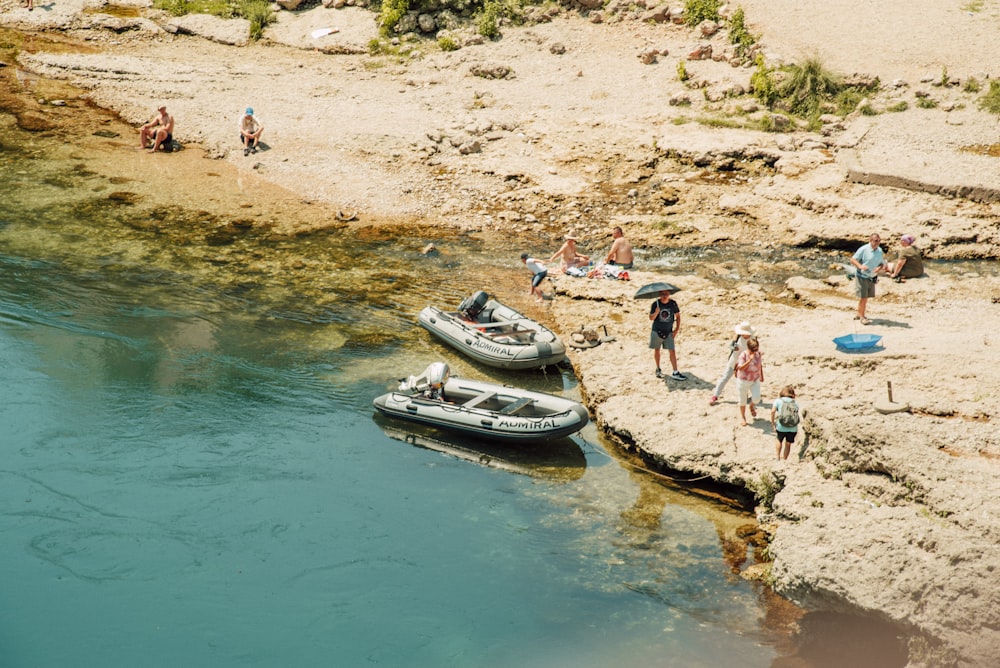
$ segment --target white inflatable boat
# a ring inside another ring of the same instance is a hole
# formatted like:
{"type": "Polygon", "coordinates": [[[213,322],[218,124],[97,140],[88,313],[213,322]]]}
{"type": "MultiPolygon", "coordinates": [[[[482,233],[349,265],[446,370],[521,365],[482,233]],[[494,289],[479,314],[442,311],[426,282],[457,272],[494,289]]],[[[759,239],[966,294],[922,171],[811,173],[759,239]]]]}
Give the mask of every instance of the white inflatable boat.
{"type": "Polygon", "coordinates": [[[565,437],[582,429],[590,419],[585,407],[573,400],[553,395],[482,381],[451,377],[446,364],[438,362],[431,365],[419,376],[412,376],[402,381],[398,389],[375,398],[372,405],[381,413],[391,417],[434,426],[492,440],[510,442],[530,442],[565,437]]]}
{"type": "Polygon", "coordinates": [[[419,324],[450,346],[476,360],[493,367],[509,369],[531,369],[556,364],[565,358],[566,348],[562,341],[549,329],[515,310],[489,298],[485,291],[479,291],[463,301],[457,311],[445,311],[433,306],[425,307],[418,316],[419,324]]]}

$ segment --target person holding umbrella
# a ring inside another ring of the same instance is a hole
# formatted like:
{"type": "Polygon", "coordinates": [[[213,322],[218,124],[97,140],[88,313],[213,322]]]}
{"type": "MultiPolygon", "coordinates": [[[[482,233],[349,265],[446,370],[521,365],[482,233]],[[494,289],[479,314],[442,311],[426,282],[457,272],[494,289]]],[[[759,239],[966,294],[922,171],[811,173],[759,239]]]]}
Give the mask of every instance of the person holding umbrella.
{"type": "Polygon", "coordinates": [[[667,349],[673,371],[670,378],[680,381],[688,380],[686,376],[679,372],[675,348],[675,338],[678,333],[681,321],[679,308],[675,300],[671,299],[671,293],[677,291],[677,287],[665,283],[653,284],[642,287],[636,294],[636,298],[656,294],[658,298],[652,303],[649,318],[652,323],[649,346],[653,351],[653,355],[656,366],[656,378],[664,378],[660,367],[661,349],[667,349]],[[660,288],[653,292],[654,287],[660,288]]]}

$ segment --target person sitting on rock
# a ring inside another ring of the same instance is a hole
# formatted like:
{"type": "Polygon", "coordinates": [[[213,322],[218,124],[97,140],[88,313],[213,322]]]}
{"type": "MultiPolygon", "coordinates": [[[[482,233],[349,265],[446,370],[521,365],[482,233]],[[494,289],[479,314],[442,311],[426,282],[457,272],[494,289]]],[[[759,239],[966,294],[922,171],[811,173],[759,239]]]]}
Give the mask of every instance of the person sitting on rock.
{"type": "Polygon", "coordinates": [[[174,127],[174,117],[168,113],[165,106],[159,106],[157,116],[153,119],[139,128],[141,149],[147,149],[149,153],[154,153],[160,149],[168,153],[173,150],[173,139],[172,134],[174,127]],[[148,145],[152,140],[152,147],[148,145]]]}
{"type": "Polygon", "coordinates": [[[605,260],[605,264],[616,265],[626,270],[632,269],[634,262],[634,253],[631,245],[625,237],[621,226],[616,226],[613,231],[613,242],[610,250],[605,260]]]}
{"type": "Polygon", "coordinates": [[[897,282],[902,282],[909,278],[915,278],[923,275],[924,271],[923,263],[920,251],[914,244],[915,238],[911,235],[907,234],[902,236],[900,240],[901,248],[897,255],[897,259],[889,265],[889,276],[897,282]]]}
{"type": "Polygon", "coordinates": [[[240,139],[243,146],[243,154],[246,156],[251,153],[256,154],[261,134],[264,128],[258,117],[254,117],[254,111],[252,107],[247,107],[244,114],[241,118],[239,125],[240,131],[240,139]]]}
{"type": "Polygon", "coordinates": [[[589,256],[581,254],[577,251],[576,245],[577,237],[571,232],[566,235],[564,244],[551,257],[548,261],[550,263],[560,260],[560,269],[564,274],[567,269],[583,267],[588,266],[590,262],[589,256]]]}

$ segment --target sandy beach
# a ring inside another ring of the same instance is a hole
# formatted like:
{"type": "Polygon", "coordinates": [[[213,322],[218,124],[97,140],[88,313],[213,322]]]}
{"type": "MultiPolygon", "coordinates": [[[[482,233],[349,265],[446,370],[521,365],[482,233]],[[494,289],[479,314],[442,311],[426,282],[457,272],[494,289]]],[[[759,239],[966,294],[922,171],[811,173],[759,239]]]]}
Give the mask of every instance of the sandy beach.
{"type": "MultiPolygon", "coordinates": [[[[806,278],[800,265],[788,261],[781,291],[766,290],[750,271],[713,263],[655,272],[639,265],[628,282],[555,277],[544,306],[526,306],[567,338],[578,328],[606,326],[615,340],[571,356],[598,425],[654,468],[679,477],[709,477],[756,493],[759,519],[771,536],[771,561],[750,573],[806,608],[875,614],[918,635],[910,648],[911,666],[990,666],[1000,660],[999,442],[994,421],[1000,410],[1000,375],[990,370],[1000,340],[1000,179],[990,147],[1000,142],[997,118],[980,109],[970,80],[985,86],[1000,58],[996,4],[833,1],[817,5],[753,0],[740,3],[769,60],[777,64],[815,56],[836,73],[877,75],[882,85],[873,103],[883,113],[830,118],[821,131],[760,132],[742,122],[764,114],[746,94],[753,69],[715,60],[686,60],[700,45],[725,50],[724,33],[708,38],[682,25],[645,22],[624,12],[559,10],[546,23],[504,28],[502,39],[444,52],[429,42],[406,43],[395,55],[369,55],[367,45],[378,32],[371,12],[355,6],[282,12],[260,42],[247,43],[245,22],[220,20],[194,25],[137,3],[134,16],[111,16],[89,1],[67,0],[30,13],[10,0],[1,1],[3,27],[52,36],[18,52],[18,69],[80,87],[68,106],[95,104],[138,126],[162,102],[177,116],[176,140],[232,167],[241,177],[345,213],[351,227],[428,222],[533,239],[531,252],[547,257],[571,229],[585,252],[601,257],[617,224],[640,251],[733,244],[840,252],[846,260],[875,231],[896,251],[900,234],[912,234],[928,259],[978,261],[963,272],[932,269],[920,280],[879,282],[866,327],[854,320],[853,284],[836,265],[824,279],[806,278]],[[788,462],[774,461],[774,435],[766,419],[739,426],[733,383],[717,407],[707,403],[735,325],[745,319],[758,328],[765,365],[764,402],[768,407],[782,386],[794,383],[807,413],[798,450],[788,462]],[[676,344],[685,382],[655,379],[648,341],[648,302],[631,299],[638,285],[658,280],[676,283],[683,324],[676,344]],[[240,112],[250,104],[264,122],[266,150],[245,157],[234,135],[240,112]],[[853,331],[882,335],[882,347],[858,353],[839,351],[830,339],[853,331]],[[684,59],[695,83],[678,81],[677,64],[684,59]],[[336,26],[336,32],[314,40],[312,30],[336,26]],[[740,274],[736,286],[713,279],[740,274]],[[884,411],[890,381],[895,405],[884,411]],[[903,99],[906,111],[885,111],[903,99]]],[[[43,99],[21,103],[20,123],[63,113],[43,99]]],[[[291,233],[331,223],[327,220],[287,217],[276,232],[291,233]]],[[[192,166],[170,176],[195,185],[204,176],[192,166]]]]}

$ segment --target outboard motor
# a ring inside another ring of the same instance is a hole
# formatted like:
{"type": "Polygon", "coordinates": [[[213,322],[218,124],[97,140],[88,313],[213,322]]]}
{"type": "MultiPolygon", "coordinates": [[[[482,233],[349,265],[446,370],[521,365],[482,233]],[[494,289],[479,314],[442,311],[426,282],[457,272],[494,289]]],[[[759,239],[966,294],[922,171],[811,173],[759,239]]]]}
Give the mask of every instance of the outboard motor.
{"type": "Polygon", "coordinates": [[[482,312],[489,300],[488,294],[484,291],[480,290],[463,300],[458,309],[468,320],[475,321],[478,316],[482,312]]]}
{"type": "Polygon", "coordinates": [[[420,375],[415,376],[411,375],[400,383],[399,391],[431,391],[439,395],[450,375],[450,368],[446,363],[440,362],[431,363],[420,375]]]}
{"type": "Polygon", "coordinates": [[[448,380],[450,373],[450,368],[446,363],[440,362],[434,362],[425,371],[430,388],[441,388],[448,380]]]}

